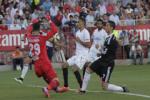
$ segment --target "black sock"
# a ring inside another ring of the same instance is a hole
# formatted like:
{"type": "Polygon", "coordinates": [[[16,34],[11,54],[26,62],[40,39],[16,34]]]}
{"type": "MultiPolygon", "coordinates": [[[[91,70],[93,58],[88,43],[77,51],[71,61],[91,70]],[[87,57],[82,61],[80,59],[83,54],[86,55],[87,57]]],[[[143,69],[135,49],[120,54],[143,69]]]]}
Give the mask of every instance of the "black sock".
{"type": "Polygon", "coordinates": [[[80,89],[82,87],[82,83],[81,76],[79,72],[80,71],[75,71],[74,73],[78,82],[80,86],[80,89]]]}
{"type": "Polygon", "coordinates": [[[22,81],[24,80],[24,79],[20,77],[21,78],[17,78],[22,81]]]}
{"type": "Polygon", "coordinates": [[[87,66],[84,66],[83,69],[83,77],[84,77],[86,69],[87,66]]]}
{"type": "Polygon", "coordinates": [[[68,68],[63,68],[62,70],[63,72],[64,84],[65,87],[68,87],[68,68]]]}
{"type": "Polygon", "coordinates": [[[87,64],[86,62],[83,68],[83,77],[84,77],[86,69],[90,63],[91,62],[87,62],[87,64]]]}

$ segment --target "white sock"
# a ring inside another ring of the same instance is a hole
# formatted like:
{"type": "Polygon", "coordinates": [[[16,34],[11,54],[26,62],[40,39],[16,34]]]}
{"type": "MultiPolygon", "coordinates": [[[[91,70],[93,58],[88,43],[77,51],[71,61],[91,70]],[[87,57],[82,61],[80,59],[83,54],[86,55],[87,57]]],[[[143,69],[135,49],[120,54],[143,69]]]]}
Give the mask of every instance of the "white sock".
{"type": "Polygon", "coordinates": [[[107,90],[109,91],[122,92],[123,92],[123,88],[119,86],[112,84],[108,84],[107,90]]]}
{"type": "Polygon", "coordinates": [[[29,67],[29,65],[27,64],[25,64],[21,73],[21,78],[23,78],[24,79],[28,71],[29,67]]]}
{"type": "Polygon", "coordinates": [[[83,80],[82,86],[81,90],[84,91],[86,91],[88,85],[91,75],[90,73],[86,72],[85,73],[83,80]]]}

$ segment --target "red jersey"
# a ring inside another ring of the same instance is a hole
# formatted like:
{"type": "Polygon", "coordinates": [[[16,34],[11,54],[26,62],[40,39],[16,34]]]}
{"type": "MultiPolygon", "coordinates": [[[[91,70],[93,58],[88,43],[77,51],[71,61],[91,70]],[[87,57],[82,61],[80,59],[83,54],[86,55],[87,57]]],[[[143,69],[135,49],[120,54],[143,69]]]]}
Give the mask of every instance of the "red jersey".
{"type": "Polygon", "coordinates": [[[26,35],[28,40],[28,44],[30,49],[30,54],[31,52],[32,57],[37,56],[38,58],[39,59],[35,60],[35,64],[37,62],[41,62],[41,60],[47,60],[45,61],[49,60],[48,57],[46,47],[46,41],[50,38],[56,33],[57,33],[57,29],[54,23],[52,23],[50,24],[51,28],[51,31],[46,34],[33,35],[29,33],[29,34],[26,35]]]}

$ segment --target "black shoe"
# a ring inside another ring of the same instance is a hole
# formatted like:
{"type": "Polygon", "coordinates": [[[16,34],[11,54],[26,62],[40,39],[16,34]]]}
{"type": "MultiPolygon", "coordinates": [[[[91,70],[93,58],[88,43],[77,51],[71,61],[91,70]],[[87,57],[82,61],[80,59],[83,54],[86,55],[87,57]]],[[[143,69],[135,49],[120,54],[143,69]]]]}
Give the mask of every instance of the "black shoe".
{"type": "Polygon", "coordinates": [[[85,91],[80,90],[79,93],[80,94],[85,94],[87,92],[85,91]]]}
{"type": "Polygon", "coordinates": [[[123,88],[123,92],[129,92],[129,91],[127,87],[121,87],[123,88]]]}
{"type": "Polygon", "coordinates": [[[21,84],[23,84],[23,78],[14,78],[15,81],[21,84]]]}

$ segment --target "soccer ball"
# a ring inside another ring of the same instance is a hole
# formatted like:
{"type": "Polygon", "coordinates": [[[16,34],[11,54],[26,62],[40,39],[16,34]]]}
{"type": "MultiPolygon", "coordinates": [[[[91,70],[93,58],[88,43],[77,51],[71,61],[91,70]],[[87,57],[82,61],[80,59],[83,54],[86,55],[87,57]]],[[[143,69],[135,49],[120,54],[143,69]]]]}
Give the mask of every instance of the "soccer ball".
{"type": "Polygon", "coordinates": [[[60,38],[59,33],[56,33],[53,37],[53,41],[56,42],[60,41],[60,38]]]}

